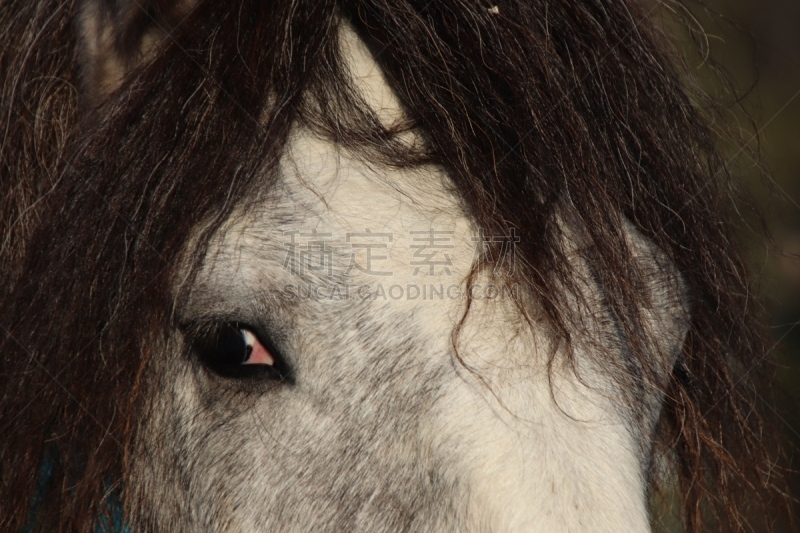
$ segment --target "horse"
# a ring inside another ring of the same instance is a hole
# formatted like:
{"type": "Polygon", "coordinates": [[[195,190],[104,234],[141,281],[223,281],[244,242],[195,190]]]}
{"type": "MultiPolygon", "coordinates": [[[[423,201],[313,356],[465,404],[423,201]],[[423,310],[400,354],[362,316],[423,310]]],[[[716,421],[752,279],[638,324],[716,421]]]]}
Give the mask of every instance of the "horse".
{"type": "Polygon", "coordinates": [[[730,177],[701,100],[688,83],[678,55],[646,6],[633,0],[387,0],[341,1],[4,0],[0,5],[2,93],[2,320],[0,522],[4,531],[112,531],[643,532],[659,526],[658,502],[675,492],[677,518],[688,532],[771,527],[774,510],[788,507],[785,488],[752,387],[768,358],[760,316],[724,205],[730,177]]]}

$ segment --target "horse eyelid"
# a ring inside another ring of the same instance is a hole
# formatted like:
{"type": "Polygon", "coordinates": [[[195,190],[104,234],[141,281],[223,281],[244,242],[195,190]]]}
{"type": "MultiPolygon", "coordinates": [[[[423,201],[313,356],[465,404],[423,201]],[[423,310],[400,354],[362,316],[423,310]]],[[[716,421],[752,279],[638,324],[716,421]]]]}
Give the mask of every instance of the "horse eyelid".
{"type": "Polygon", "coordinates": [[[229,378],[261,378],[277,380],[283,382],[293,382],[290,369],[269,336],[265,336],[261,330],[246,323],[234,320],[218,319],[202,319],[179,325],[178,329],[182,333],[190,353],[205,367],[222,377],[229,378]],[[241,334],[242,348],[253,346],[252,350],[239,361],[234,363],[225,359],[235,347],[230,346],[231,338],[237,334],[241,334]]]}

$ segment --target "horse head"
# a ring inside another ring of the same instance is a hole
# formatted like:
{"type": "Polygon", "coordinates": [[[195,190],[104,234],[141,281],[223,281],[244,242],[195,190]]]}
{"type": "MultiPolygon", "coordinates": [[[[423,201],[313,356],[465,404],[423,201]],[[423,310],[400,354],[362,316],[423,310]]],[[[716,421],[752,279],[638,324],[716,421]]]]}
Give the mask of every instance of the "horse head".
{"type": "MultiPolygon", "coordinates": [[[[647,11],[635,2],[345,2],[85,2],[57,11],[75,79],[74,114],[59,170],[30,212],[39,217],[18,250],[22,268],[9,267],[8,296],[4,298],[7,353],[3,421],[14,430],[2,460],[23,462],[29,480],[45,456],[56,456],[53,480],[14,499],[11,523],[54,520],[85,530],[118,498],[127,526],[145,531],[649,531],[651,497],[658,486],[679,486],[685,496],[684,520],[692,528],[703,527],[698,508],[718,475],[752,487],[747,468],[762,464],[737,452],[730,435],[753,444],[760,422],[742,414],[749,401],[731,385],[735,360],[764,350],[741,291],[747,281],[716,203],[716,150],[647,11]],[[50,500],[31,519],[25,498],[50,500]],[[20,460],[23,439],[36,443],[20,460]]],[[[52,22],[32,18],[41,32],[52,22]]]]}

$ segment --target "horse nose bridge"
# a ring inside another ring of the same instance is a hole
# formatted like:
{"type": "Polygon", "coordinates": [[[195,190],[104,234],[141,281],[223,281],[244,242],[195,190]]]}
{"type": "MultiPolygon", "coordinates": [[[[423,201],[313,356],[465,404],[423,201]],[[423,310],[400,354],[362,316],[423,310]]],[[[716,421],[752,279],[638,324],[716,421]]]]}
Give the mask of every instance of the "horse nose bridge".
{"type": "Polygon", "coordinates": [[[614,386],[588,369],[579,379],[573,372],[558,368],[552,374],[547,363],[551,352],[541,333],[515,324],[511,317],[513,306],[495,302],[476,302],[473,316],[466,321],[457,344],[460,361],[454,359],[452,378],[444,386],[430,422],[434,445],[454,460],[455,470],[468,487],[468,523],[491,524],[491,531],[649,531],[638,445],[624,416],[614,404],[608,390],[614,386]]]}

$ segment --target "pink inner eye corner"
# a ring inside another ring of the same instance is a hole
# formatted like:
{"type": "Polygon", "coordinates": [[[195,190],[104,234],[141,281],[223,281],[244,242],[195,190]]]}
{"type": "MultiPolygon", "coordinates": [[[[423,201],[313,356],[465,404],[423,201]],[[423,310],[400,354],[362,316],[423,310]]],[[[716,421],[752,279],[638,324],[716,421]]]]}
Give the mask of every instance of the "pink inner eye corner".
{"type": "Polygon", "coordinates": [[[246,329],[240,329],[241,332],[244,338],[247,349],[247,356],[242,364],[257,365],[265,365],[274,366],[275,362],[274,358],[253,333],[246,329]]]}

